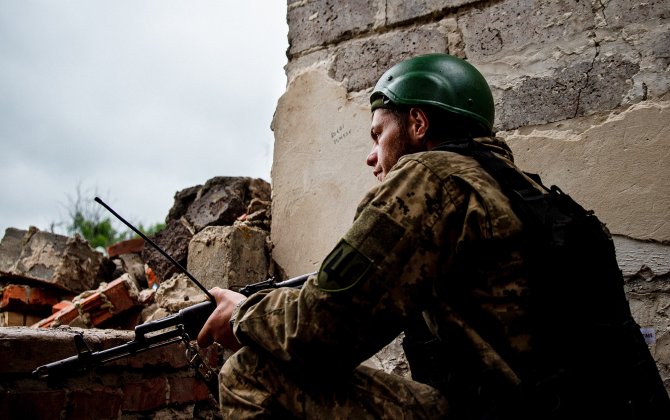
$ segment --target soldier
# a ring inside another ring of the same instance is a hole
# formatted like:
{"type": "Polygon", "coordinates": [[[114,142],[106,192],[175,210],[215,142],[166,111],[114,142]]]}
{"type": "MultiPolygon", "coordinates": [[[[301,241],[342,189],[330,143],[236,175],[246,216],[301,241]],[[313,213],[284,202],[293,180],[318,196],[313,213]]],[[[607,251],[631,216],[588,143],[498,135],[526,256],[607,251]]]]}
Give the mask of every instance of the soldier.
{"type": "Polygon", "coordinates": [[[511,149],[493,134],[494,108],[491,90],[482,75],[466,61],[444,54],[428,54],[400,62],[383,74],[370,97],[372,150],[366,160],[380,182],[361,200],[352,226],[301,289],[284,288],[259,292],[247,298],[235,292],[216,288],[211,291],[219,304],[197,338],[201,347],[215,342],[237,351],[224,365],[219,377],[221,410],[225,418],[279,417],[318,418],[537,418],[644,418],[670,408],[670,403],[654,362],[629,311],[607,233],[598,221],[596,230],[606,239],[602,252],[579,248],[576,252],[562,254],[563,248],[544,245],[567,240],[539,236],[545,226],[533,219],[510,190],[548,204],[549,190],[514,167],[511,149]],[[410,364],[412,380],[359,365],[405,331],[404,349],[410,364]],[[572,275],[570,261],[551,260],[561,254],[578,260],[581,253],[598,261],[589,275],[604,280],[591,282],[589,277],[572,275]]]}

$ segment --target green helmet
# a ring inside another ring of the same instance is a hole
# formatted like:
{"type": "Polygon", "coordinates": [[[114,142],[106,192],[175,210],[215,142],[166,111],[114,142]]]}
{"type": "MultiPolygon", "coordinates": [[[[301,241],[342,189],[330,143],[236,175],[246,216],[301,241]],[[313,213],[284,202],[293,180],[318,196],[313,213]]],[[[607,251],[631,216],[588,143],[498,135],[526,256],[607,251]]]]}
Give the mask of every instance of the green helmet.
{"type": "Polygon", "coordinates": [[[473,66],[464,60],[445,54],[428,54],[414,57],[396,64],[384,73],[378,81],[370,98],[372,111],[378,108],[385,108],[396,106],[430,105],[473,121],[491,133],[494,120],[494,105],[491,90],[481,73],[473,66]]]}

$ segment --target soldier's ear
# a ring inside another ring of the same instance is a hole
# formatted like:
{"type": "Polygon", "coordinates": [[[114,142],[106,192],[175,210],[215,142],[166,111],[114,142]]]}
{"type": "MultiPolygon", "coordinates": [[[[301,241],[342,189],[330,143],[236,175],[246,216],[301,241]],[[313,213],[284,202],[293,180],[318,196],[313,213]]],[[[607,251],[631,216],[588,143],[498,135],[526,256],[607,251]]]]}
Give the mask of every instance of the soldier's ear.
{"type": "Polygon", "coordinates": [[[429,121],[425,112],[419,108],[410,108],[408,118],[408,133],[413,144],[417,146],[420,146],[424,144],[426,135],[429,125],[429,121]]]}

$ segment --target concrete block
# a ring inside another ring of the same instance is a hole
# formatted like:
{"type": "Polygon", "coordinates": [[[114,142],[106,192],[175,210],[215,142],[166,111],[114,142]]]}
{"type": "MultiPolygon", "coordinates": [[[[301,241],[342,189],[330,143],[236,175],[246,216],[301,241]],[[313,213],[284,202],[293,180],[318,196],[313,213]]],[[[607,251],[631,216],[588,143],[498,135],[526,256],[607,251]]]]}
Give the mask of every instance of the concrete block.
{"type": "Polygon", "coordinates": [[[467,58],[481,70],[493,88],[496,105],[496,128],[501,131],[527,125],[540,124],[608,111],[617,107],[664,96],[670,88],[667,70],[670,59],[667,52],[670,45],[670,22],[666,7],[656,4],[618,0],[606,3],[588,2],[574,2],[569,9],[563,1],[525,2],[506,0],[489,6],[468,9],[458,15],[458,22],[467,58]]]}
{"type": "Polygon", "coordinates": [[[670,16],[670,6],[667,0],[609,0],[611,1],[595,3],[597,6],[597,12],[600,18],[601,26],[606,26],[616,30],[620,29],[629,25],[642,24],[653,26],[667,20],[670,16]]]}
{"type": "Polygon", "coordinates": [[[632,79],[639,70],[639,65],[617,55],[594,58],[587,56],[578,61],[570,63],[568,67],[549,70],[547,75],[539,77],[524,77],[513,87],[506,89],[499,98],[495,126],[498,130],[507,130],[529,125],[535,125],[564,120],[580,116],[591,115],[600,111],[608,111],[619,106],[633,86],[632,79]]]}
{"type": "MultiPolygon", "coordinates": [[[[188,250],[188,243],[193,235],[208,226],[225,226],[234,224],[238,217],[245,213],[250,202],[255,199],[270,201],[271,187],[269,183],[259,178],[241,177],[214,177],[201,186],[191,187],[175,194],[175,202],[168,215],[165,228],[156,234],[151,239],[181,265],[185,267],[188,250]]],[[[143,260],[152,268],[160,281],[166,280],[179,271],[172,263],[151,246],[145,246],[142,255],[143,260]]]]}
{"type": "Polygon", "coordinates": [[[9,271],[19,258],[21,254],[21,250],[23,246],[23,239],[27,231],[9,227],[5,230],[5,234],[0,242],[0,271],[5,272],[9,272],[9,271]]]}
{"type": "Polygon", "coordinates": [[[86,241],[77,236],[69,237],[40,231],[35,228],[25,231],[19,243],[17,239],[19,233],[14,230],[7,230],[10,234],[7,240],[0,241],[0,260],[4,264],[0,268],[0,272],[15,276],[25,277],[32,280],[50,284],[74,292],[80,292],[94,288],[101,281],[108,260],[100,253],[92,249],[86,241]],[[17,255],[17,250],[19,255],[13,262],[11,258],[17,255]]]}
{"type": "MultiPolygon", "coordinates": [[[[53,329],[38,329],[27,327],[0,328],[0,376],[11,374],[30,373],[39,366],[77,354],[73,339],[74,334],[79,330],[53,329]],[[49,349],[48,353],[45,349],[49,349]]],[[[98,346],[100,339],[92,340],[93,333],[87,333],[85,339],[95,350],[101,350],[98,346]]],[[[126,333],[124,338],[130,340],[130,334],[126,333]]]]}
{"type": "MultiPolygon", "coordinates": [[[[94,351],[99,351],[127,343],[134,339],[134,332],[106,329],[88,329],[65,327],[42,329],[27,327],[8,327],[0,329],[0,377],[6,374],[23,374],[30,373],[39,366],[72,356],[77,354],[73,336],[81,333],[88,346],[94,351]]],[[[121,368],[142,369],[149,369],[158,367],[174,369],[180,369],[188,367],[188,362],[185,356],[185,347],[181,342],[143,352],[111,362],[96,369],[97,371],[112,373],[117,371],[121,368]]],[[[217,366],[217,350],[215,345],[200,351],[203,359],[211,366],[217,366]]]]}
{"type": "Polygon", "coordinates": [[[556,45],[556,40],[560,39],[562,43],[568,43],[575,37],[582,38],[584,32],[595,29],[595,14],[590,1],[571,1],[568,8],[563,0],[544,1],[540,0],[523,1],[517,0],[504,0],[484,7],[474,7],[463,12],[458,18],[460,27],[462,31],[468,59],[474,62],[484,62],[496,57],[513,57],[520,52],[529,49],[538,49],[542,45],[556,45]]]}
{"type": "Polygon", "coordinates": [[[343,82],[348,92],[362,91],[374,86],[379,77],[387,68],[400,61],[416,54],[439,52],[446,52],[459,57],[464,57],[461,35],[454,17],[445,19],[422,26],[411,26],[393,30],[386,33],[356,38],[338,44],[332,48],[329,54],[318,49],[290,60],[286,67],[289,83],[306,70],[326,69],[329,76],[339,82],[343,82]]]}
{"type": "Polygon", "coordinates": [[[479,3],[481,0],[427,0],[417,1],[395,0],[387,0],[385,3],[385,25],[394,25],[405,22],[412,21],[417,19],[457,12],[462,6],[479,3]]]}
{"type": "Polygon", "coordinates": [[[289,48],[287,54],[291,57],[311,48],[320,47],[371,29],[375,25],[380,4],[379,0],[363,0],[352,2],[339,2],[335,0],[312,1],[296,2],[288,5],[287,13],[289,48]]]}
{"type": "Polygon", "coordinates": [[[263,180],[246,177],[216,177],[207,181],[200,190],[196,198],[185,213],[184,216],[196,233],[209,226],[232,225],[239,216],[245,213],[249,203],[254,197],[266,200],[270,199],[270,185],[263,180]]]}
{"type": "Polygon", "coordinates": [[[347,91],[359,91],[373,86],[384,71],[396,63],[416,54],[439,52],[448,52],[450,43],[449,38],[450,31],[438,23],[427,25],[407,28],[375,36],[358,39],[339,44],[333,55],[332,65],[329,70],[329,74],[335,81],[344,81],[347,91]]]}
{"type": "MultiPolygon", "coordinates": [[[[176,261],[183,266],[185,266],[188,252],[188,244],[194,233],[182,220],[168,220],[166,224],[166,228],[153,235],[151,239],[176,261]]],[[[143,251],[142,258],[151,269],[159,283],[170,278],[174,274],[179,272],[179,269],[157,250],[150,246],[146,246],[143,251]]]]}
{"type": "Polygon", "coordinates": [[[247,284],[265,280],[268,276],[270,260],[267,248],[268,233],[264,230],[240,225],[235,226],[213,226],[205,229],[194,236],[189,245],[188,263],[189,271],[208,289],[216,286],[224,288],[237,288],[247,284]]]}
{"type": "Polygon", "coordinates": [[[128,274],[129,278],[138,289],[143,289],[147,287],[147,282],[145,264],[139,253],[125,253],[118,256],[122,263],[123,271],[128,274]]]}
{"type": "MultiPolygon", "coordinates": [[[[48,381],[33,379],[30,374],[38,366],[76,355],[73,337],[75,333],[82,333],[86,342],[95,352],[129,342],[134,336],[131,332],[89,329],[85,330],[65,327],[54,329],[37,329],[25,327],[0,327],[0,418],[55,419],[177,418],[193,418],[193,403],[198,402],[201,408],[211,413],[217,412],[213,399],[207,397],[205,384],[194,378],[195,372],[188,364],[185,355],[185,346],[181,343],[173,344],[122,358],[82,374],[73,374],[63,378],[53,378],[48,381]],[[187,417],[180,413],[181,408],[191,416],[187,417]]],[[[200,353],[212,368],[217,369],[218,355],[214,345],[200,353]]]]}

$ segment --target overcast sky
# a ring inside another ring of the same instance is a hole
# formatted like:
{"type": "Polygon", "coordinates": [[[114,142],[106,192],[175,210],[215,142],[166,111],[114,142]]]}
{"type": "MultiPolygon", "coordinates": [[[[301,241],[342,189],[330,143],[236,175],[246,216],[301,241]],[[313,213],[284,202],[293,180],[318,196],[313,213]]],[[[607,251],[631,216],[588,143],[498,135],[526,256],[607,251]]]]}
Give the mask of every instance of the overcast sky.
{"type": "Polygon", "coordinates": [[[269,181],[274,137],[269,127],[278,99],[284,91],[287,41],[286,2],[282,0],[206,1],[182,1],[0,0],[0,238],[7,227],[26,229],[32,225],[44,230],[67,218],[68,205],[80,190],[82,199],[91,200],[97,194],[130,221],[148,226],[164,221],[178,190],[204,183],[214,176],[252,176],[269,181]]]}

